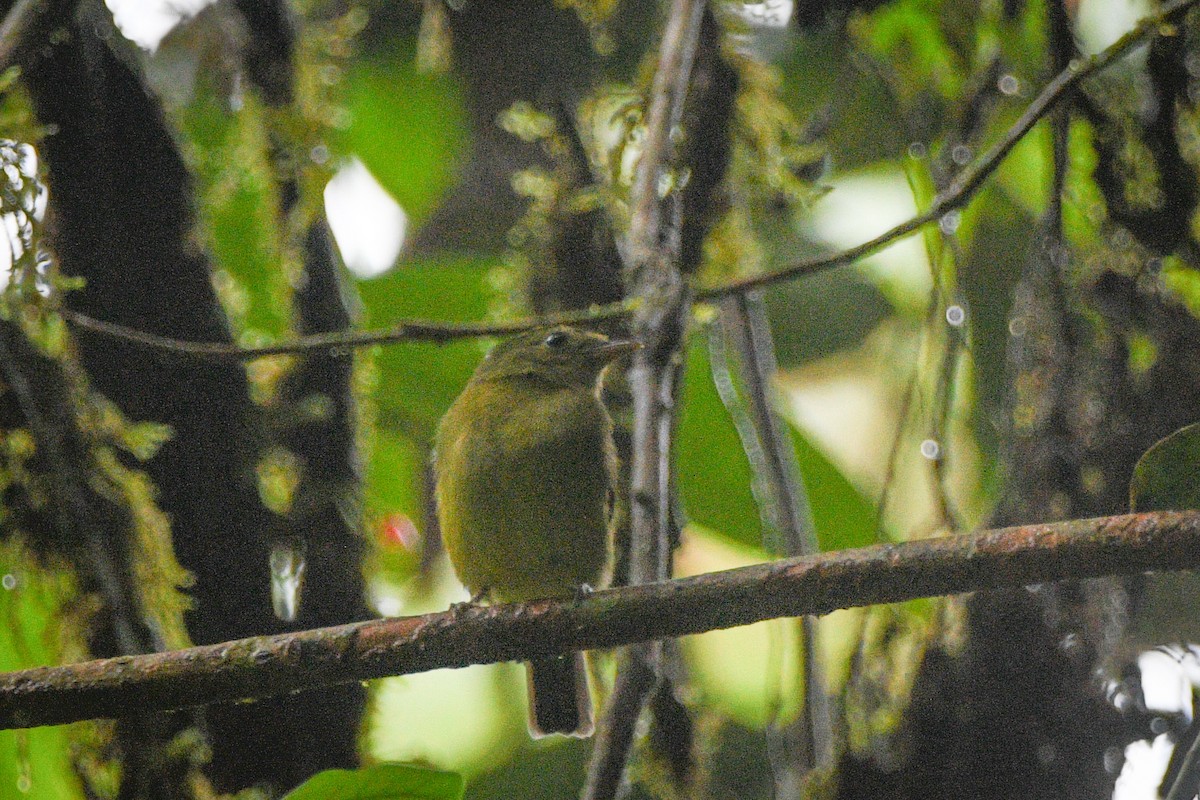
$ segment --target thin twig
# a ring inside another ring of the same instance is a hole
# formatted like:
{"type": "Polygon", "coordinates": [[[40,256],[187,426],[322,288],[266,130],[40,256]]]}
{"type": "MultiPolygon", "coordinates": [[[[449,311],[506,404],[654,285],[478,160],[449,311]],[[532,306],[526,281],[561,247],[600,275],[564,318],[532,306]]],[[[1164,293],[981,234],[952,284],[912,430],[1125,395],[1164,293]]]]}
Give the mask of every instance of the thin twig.
{"type": "Polygon", "coordinates": [[[950,483],[949,459],[951,451],[949,439],[955,384],[955,371],[958,361],[961,340],[945,320],[944,304],[935,304],[936,309],[929,325],[944,328],[945,339],[938,369],[931,417],[933,421],[930,436],[936,447],[936,451],[927,456],[932,475],[932,490],[939,519],[939,524],[950,530],[962,528],[962,521],[953,501],[950,483]]]}
{"type": "MultiPolygon", "coordinates": [[[[1167,24],[1196,5],[1200,0],[1173,0],[1158,13],[1144,18],[1120,40],[1096,55],[1072,62],[1044,88],[996,145],[958,175],[935,199],[929,209],[868,241],[835,254],[796,262],[784,269],[698,290],[694,296],[700,300],[712,300],[846,266],[941,219],[946,212],[966,206],[1017,143],[1078,83],[1112,64],[1139,44],[1156,35],[1164,35],[1167,24]]],[[[148,333],[64,309],[63,316],[74,326],[136,344],[190,357],[229,358],[246,361],[263,357],[330,348],[356,349],[363,347],[409,341],[443,342],[464,338],[506,335],[555,324],[586,324],[630,315],[634,311],[629,303],[616,303],[584,311],[499,323],[466,322],[460,323],[413,319],[401,322],[387,330],[351,334],[303,337],[263,347],[239,347],[225,343],[191,342],[148,333]]]]}
{"type": "Polygon", "coordinates": [[[869,241],[832,256],[799,262],[788,268],[762,275],[753,276],[697,293],[701,299],[730,294],[793,279],[850,263],[941,218],[949,211],[963,207],[971,200],[982,184],[998,167],[1020,140],[1078,83],[1110,65],[1141,43],[1155,35],[1164,35],[1164,26],[1195,6],[1200,0],[1175,0],[1163,6],[1158,13],[1145,17],[1130,31],[1115,43],[1099,53],[1087,58],[1074,60],[1045,87],[995,145],[958,175],[936,197],[928,210],[869,241]]]}
{"type": "Polygon", "coordinates": [[[176,339],[96,319],[63,307],[58,311],[69,323],[77,328],[169,354],[192,357],[249,361],[265,357],[303,353],[315,350],[350,350],[379,345],[420,341],[440,344],[459,339],[509,335],[540,327],[562,324],[588,324],[628,316],[634,306],[626,301],[584,310],[500,323],[470,322],[444,322],[416,319],[399,321],[389,329],[356,333],[328,333],[300,337],[275,344],[256,347],[245,347],[223,342],[196,342],[176,339]]]}
{"type": "Polygon", "coordinates": [[[15,53],[23,39],[25,33],[46,9],[47,3],[43,0],[16,0],[0,24],[0,72],[16,64],[15,53]]]}
{"type": "MultiPolygon", "coordinates": [[[[735,344],[755,439],[762,457],[754,465],[766,490],[767,525],[780,533],[782,553],[789,556],[813,554],[819,550],[812,515],[791,436],[774,404],[772,383],[778,370],[774,344],[761,293],[753,291],[730,298],[723,304],[722,318],[727,333],[735,344]]],[[[832,761],[834,748],[830,708],[816,646],[817,629],[815,618],[807,617],[800,621],[803,665],[804,706],[802,716],[791,726],[772,725],[767,735],[780,740],[800,739],[804,746],[794,748],[778,766],[776,783],[793,787],[810,768],[826,766],[832,761]]]]}
{"type": "Polygon", "coordinates": [[[1200,786],[1200,735],[1193,742],[1185,756],[1182,764],[1174,782],[1167,793],[1165,800],[1192,800],[1197,797],[1200,786]]]}
{"type": "Polygon", "coordinates": [[[0,675],[0,728],[27,727],[265,697],[386,676],[529,658],[682,636],[778,618],[827,613],[838,609],[1051,581],[1200,568],[1200,512],[1156,512],[1010,528],[813,555],[676,580],[598,591],[584,600],[546,600],[371,621],[152,654],[33,669],[0,675]]]}
{"type": "Polygon", "coordinates": [[[784,555],[806,555],[819,550],[814,525],[790,434],[775,407],[773,382],[778,369],[774,345],[761,293],[750,292],[730,299],[722,308],[726,331],[736,346],[751,419],[760,437],[764,458],[764,479],[768,483],[776,505],[771,511],[772,524],[782,536],[781,551],[784,555]]]}
{"type": "MultiPolygon", "coordinates": [[[[888,508],[892,495],[892,489],[896,482],[901,449],[904,442],[912,408],[918,392],[919,365],[914,358],[907,370],[907,376],[899,408],[896,416],[897,426],[890,443],[882,480],[879,497],[876,503],[876,516],[874,530],[874,541],[885,540],[885,526],[888,508]]],[[[907,363],[904,359],[899,363],[907,363]]]]}

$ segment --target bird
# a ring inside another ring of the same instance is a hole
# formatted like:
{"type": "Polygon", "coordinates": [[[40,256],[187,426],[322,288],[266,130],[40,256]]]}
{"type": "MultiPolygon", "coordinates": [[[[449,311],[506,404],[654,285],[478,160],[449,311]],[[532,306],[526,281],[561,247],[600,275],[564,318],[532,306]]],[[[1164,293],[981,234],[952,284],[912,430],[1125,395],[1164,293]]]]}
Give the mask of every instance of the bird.
{"type": "MultiPolygon", "coordinates": [[[[434,444],[435,495],[441,534],[455,574],[472,595],[472,601],[513,602],[544,598],[569,598],[608,582],[612,558],[611,512],[617,462],[610,418],[600,398],[602,376],[608,366],[640,345],[566,325],[522,333],[493,346],[439,423],[434,444]]],[[[584,738],[593,732],[591,693],[583,653],[535,658],[526,663],[530,734],[537,739],[554,733],[584,738]]]]}

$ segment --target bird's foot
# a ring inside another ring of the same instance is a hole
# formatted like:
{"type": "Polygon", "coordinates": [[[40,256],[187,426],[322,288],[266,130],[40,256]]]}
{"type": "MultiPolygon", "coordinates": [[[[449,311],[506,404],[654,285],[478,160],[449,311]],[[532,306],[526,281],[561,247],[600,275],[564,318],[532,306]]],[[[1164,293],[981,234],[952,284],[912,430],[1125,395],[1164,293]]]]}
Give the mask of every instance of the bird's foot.
{"type": "Polygon", "coordinates": [[[468,612],[481,606],[488,595],[489,590],[485,588],[478,591],[471,595],[470,600],[451,603],[449,610],[456,620],[468,612]]]}

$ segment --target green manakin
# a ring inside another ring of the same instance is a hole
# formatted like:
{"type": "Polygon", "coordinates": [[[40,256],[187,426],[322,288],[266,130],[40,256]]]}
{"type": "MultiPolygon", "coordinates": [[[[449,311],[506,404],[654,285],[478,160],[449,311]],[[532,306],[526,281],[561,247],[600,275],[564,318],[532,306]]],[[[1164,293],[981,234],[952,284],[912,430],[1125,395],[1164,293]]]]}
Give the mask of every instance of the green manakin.
{"type": "MultiPolygon", "coordinates": [[[[441,533],[456,574],[474,597],[503,602],[574,596],[584,584],[595,588],[607,582],[611,559],[610,500],[616,464],[611,421],[599,398],[600,377],[606,366],[639,345],[564,326],[517,335],[492,349],[439,424],[435,446],[436,495],[441,533]]],[[[531,732],[535,737],[555,733],[587,737],[592,731],[592,707],[583,655],[573,655],[536,659],[527,664],[531,732]]]]}

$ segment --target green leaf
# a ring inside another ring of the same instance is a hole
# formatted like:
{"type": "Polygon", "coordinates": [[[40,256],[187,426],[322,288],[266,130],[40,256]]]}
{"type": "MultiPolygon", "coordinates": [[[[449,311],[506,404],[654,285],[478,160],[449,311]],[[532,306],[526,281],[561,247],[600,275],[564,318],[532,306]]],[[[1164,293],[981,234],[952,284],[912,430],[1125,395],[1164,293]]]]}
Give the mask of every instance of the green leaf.
{"type": "Polygon", "coordinates": [[[374,561],[370,570],[379,569],[382,575],[393,581],[404,581],[421,569],[421,546],[419,540],[408,540],[403,535],[406,531],[419,533],[424,514],[423,488],[429,451],[426,441],[420,444],[381,425],[372,432],[364,486],[365,519],[368,530],[379,546],[372,549],[374,561]]]}
{"type": "Polygon", "coordinates": [[[867,70],[845,68],[852,46],[839,26],[828,32],[819,30],[809,31],[797,39],[783,56],[780,65],[782,98],[800,119],[817,119],[823,108],[837,107],[839,120],[821,139],[828,144],[840,169],[849,169],[891,157],[908,143],[903,125],[896,115],[896,98],[878,78],[867,70]]]}
{"type": "Polygon", "coordinates": [[[678,466],[677,481],[687,517],[738,542],[757,546],[762,544],[760,518],[751,490],[752,472],[735,429],[713,383],[705,337],[692,337],[687,352],[686,379],[676,444],[678,466]]]}
{"type": "MultiPolygon", "coordinates": [[[[703,337],[695,337],[688,348],[687,377],[677,439],[679,490],[688,518],[740,543],[755,546],[763,545],[761,518],[751,490],[752,471],[732,421],[717,392],[712,379],[707,349],[703,337]]],[[[822,550],[861,546],[875,541],[876,515],[873,506],[840,471],[798,428],[791,426],[791,433],[822,550]]]]}
{"type": "Polygon", "coordinates": [[[356,770],[329,770],[319,773],[285,796],[284,800],[461,800],[464,790],[463,777],[456,773],[438,771],[411,765],[395,763],[385,763],[356,770]]]}
{"type": "Polygon", "coordinates": [[[859,347],[864,340],[891,311],[889,303],[877,286],[866,280],[858,270],[833,270],[808,277],[804,280],[770,288],[764,295],[776,343],[779,363],[785,368],[809,362],[843,351],[859,347]],[[821,308],[821,314],[796,314],[797,308],[821,308]]]}
{"type": "Polygon", "coordinates": [[[972,425],[976,439],[985,455],[983,470],[993,472],[1002,444],[1000,432],[993,420],[1004,415],[1011,384],[1006,368],[1011,344],[1009,328],[1012,295],[1021,275],[1013,265],[1026,263],[1035,244],[1029,232],[1034,222],[1008,192],[992,187],[981,192],[963,218],[976,217],[974,234],[960,259],[958,269],[959,289],[967,301],[972,368],[970,372],[977,400],[972,416],[972,425]],[[996,258],[997,253],[1004,253],[1006,258],[996,258]]]}
{"type": "MultiPolygon", "coordinates": [[[[43,665],[64,663],[64,651],[80,632],[73,629],[69,609],[80,601],[71,576],[64,570],[53,571],[37,565],[26,543],[9,526],[0,545],[0,620],[0,672],[14,671],[43,665]]],[[[49,726],[23,730],[0,731],[0,792],[0,796],[31,798],[73,798],[83,796],[73,764],[80,741],[88,737],[92,723],[80,723],[72,726],[49,726]]]]}
{"type": "Polygon", "coordinates": [[[154,457],[165,443],[173,437],[173,430],[170,426],[150,421],[126,423],[119,428],[122,446],[130,452],[138,461],[145,462],[154,457]]]}
{"type": "Polygon", "coordinates": [[[791,429],[800,471],[803,477],[820,549],[830,551],[865,546],[877,542],[877,515],[874,506],[824,453],[799,429],[792,424],[791,429]]]}
{"type": "Polygon", "coordinates": [[[390,53],[373,55],[354,63],[346,81],[351,122],[341,143],[346,150],[353,151],[378,181],[397,201],[414,224],[422,222],[457,178],[457,166],[462,163],[468,140],[465,108],[457,85],[450,75],[419,71],[416,64],[415,41],[410,41],[390,53]]]}
{"type": "Polygon", "coordinates": [[[415,518],[420,516],[423,502],[418,479],[422,474],[428,453],[408,439],[383,426],[372,432],[371,456],[367,465],[367,474],[365,503],[370,517],[372,512],[403,513],[415,518]]]}
{"type": "Polygon", "coordinates": [[[1130,508],[1135,511],[1200,509],[1200,422],[1183,427],[1157,442],[1142,455],[1135,466],[1130,486],[1130,508]]]}
{"type": "MultiPolygon", "coordinates": [[[[418,526],[423,518],[423,474],[438,421],[469,379],[484,352],[484,343],[472,338],[443,344],[402,342],[380,349],[373,361],[374,373],[369,380],[378,424],[371,439],[371,455],[364,489],[367,523],[386,546],[378,549],[376,565],[391,579],[401,580],[419,567],[420,551],[400,546],[387,533],[405,522],[418,526]]],[[[486,319],[498,292],[491,283],[492,263],[465,259],[449,263],[417,263],[356,284],[371,328],[387,328],[410,318],[446,321],[475,321],[486,319]]]]}
{"type": "Polygon", "coordinates": [[[963,53],[958,45],[966,32],[959,29],[959,23],[965,22],[955,11],[955,3],[931,3],[926,0],[902,0],[884,7],[851,26],[861,47],[869,53],[887,62],[896,75],[891,87],[907,101],[914,104],[918,96],[926,97],[926,102],[934,99],[930,93],[949,99],[957,97],[961,92],[966,66],[963,53]]]}
{"type": "MultiPolygon", "coordinates": [[[[377,360],[378,377],[375,396],[382,423],[404,432],[416,442],[427,444],[441,416],[464,386],[484,352],[479,341],[470,339],[440,345],[431,343],[397,343],[382,349],[377,360]]],[[[456,263],[416,264],[357,284],[372,328],[384,328],[413,317],[443,321],[478,321],[486,318],[498,291],[490,285],[490,262],[465,259],[456,263]]]]}

